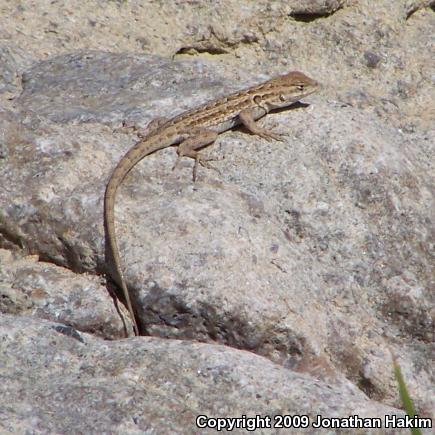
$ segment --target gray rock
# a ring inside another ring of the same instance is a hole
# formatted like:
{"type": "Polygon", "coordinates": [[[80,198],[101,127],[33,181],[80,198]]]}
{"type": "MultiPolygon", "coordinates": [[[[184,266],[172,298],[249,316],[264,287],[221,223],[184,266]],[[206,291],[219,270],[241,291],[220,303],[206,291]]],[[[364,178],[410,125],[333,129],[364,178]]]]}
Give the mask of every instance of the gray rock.
{"type": "MultiPolygon", "coordinates": [[[[232,68],[205,63],[180,60],[176,62],[157,56],[142,56],[135,54],[116,54],[95,51],[77,53],[58,56],[36,64],[23,74],[23,91],[16,100],[17,107],[22,109],[29,117],[44,117],[61,124],[73,121],[115,124],[125,120],[127,123],[143,121],[154,112],[160,112],[172,108],[173,112],[165,113],[165,116],[173,116],[185,106],[197,105],[208,99],[212,99],[217,95],[223,95],[237,88],[236,83],[227,80],[232,68]],[[177,107],[178,102],[182,103],[181,107],[177,107]]],[[[246,78],[243,83],[246,87],[255,78],[251,75],[246,78]]]]}
{"type": "MultiPolygon", "coordinates": [[[[83,333],[66,333],[57,324],[16,316],[0,315],[0,338],[2,389],[0,427],[3,433],[52,433],[73,434],[130,433],[205,433],[195,425],[198,415],[216,418],[249,416],[306,415],[314,423],[319,415],[334,417],[346,417],[357,414],[361,417],[378,417],[383,419],[385,415],[404,416],[397,410],[372,401],[350,384],[338,387],[321,382],[305,374],[298,374],[251,353],[220,346],[187,341],[165,340],[150,337],[108,342],[83,333]]],[[[279,433],[276,428],[257,430],[260,434],[279,433]]],[[[405,433],[400,431],[376,430],[363,433],[405,433]]],[[[305,433],[319,433],[316,429],[309,427],[305,433]]],[[[353,430],[342,433],[358,433],[353,430]]],[[[237,429],[235,433],[246,433],[237,429]]]]}
{"type": "Polygon", "coordinates": [[[126,311],[123,306],[116,307],[98,277],[85,274],[76,274],[68,270],[50,263],[38,261],[37,256],[21,258],[13,255],[8,251],[0,249],[0,312],[10,314],[24,315],[63,323],[66,327],[75,328],[108,339],[117,339],[125,337],[126,330],[132,332],[132,326],[126,311]],[[126,323],[124,327],[123,318],[126,323]]]}
{"type": "Polygon", "coordinates": [[[8,100],[13,99],[21,90],[21,75],[23,71],[31,66],[32,62],[32,57],[26,52],[9,41],[7,42],[1,39],[0,40],[0,95],[4,104],[8,104],[8,100]]]}

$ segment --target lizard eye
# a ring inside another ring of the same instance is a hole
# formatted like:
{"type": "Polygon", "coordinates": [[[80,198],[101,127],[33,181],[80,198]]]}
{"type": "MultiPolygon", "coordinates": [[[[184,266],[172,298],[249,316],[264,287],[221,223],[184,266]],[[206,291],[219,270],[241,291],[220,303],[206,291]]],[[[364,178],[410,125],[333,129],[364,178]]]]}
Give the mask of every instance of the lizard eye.
{"type": "Polygon", "coordinates": [[[285,100],[286,102],[286,99],[284,95],[280,94],[279,97],[280,101],[284,102],[285,100]]]}
{"type": "Polygon", "coordinates": [[[299,91],[303,91],[304,89],[304,85],[300,84],[302,85],[298,85],[297,87],[299,91]]]}

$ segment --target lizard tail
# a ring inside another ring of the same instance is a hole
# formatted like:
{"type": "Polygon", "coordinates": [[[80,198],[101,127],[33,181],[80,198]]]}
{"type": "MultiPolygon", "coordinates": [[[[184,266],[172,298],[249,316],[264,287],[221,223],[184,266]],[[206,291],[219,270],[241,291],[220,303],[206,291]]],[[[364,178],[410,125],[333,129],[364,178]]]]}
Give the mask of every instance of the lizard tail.
{"type": "Polygon", "coordinates": [[[139,331],[135,313],[132,304],[130,296],[121,267],[120,257],[117,242],[115,228],[115,221],[114,208],[116,191],[119,185],[113,175],[106,187],[104,203],[104,220],[106,264],[108,265],[113,264],[115,274],[113,277],[121,288],[127,308],[131,318],[135,335],[139,335],[139,331]]]}
{"type": "Polygon", "coordinates": [[[121,262],[118,247],[115,228],[115,213],[114,209],[116,194],[118,188],[129,171],[134,167],[136,163],[150,153],[141,149],[142,141],[128,151],[115,168],[106,187],[104,201],[104,219],[105,241],[105,247],[106,265],[114,267],[115,274],[112,276],[121,288],[125,303],[129,312],[133,324],[134,334],[139,336],[139,329],[129,292],[121,266],[121,262]]]}

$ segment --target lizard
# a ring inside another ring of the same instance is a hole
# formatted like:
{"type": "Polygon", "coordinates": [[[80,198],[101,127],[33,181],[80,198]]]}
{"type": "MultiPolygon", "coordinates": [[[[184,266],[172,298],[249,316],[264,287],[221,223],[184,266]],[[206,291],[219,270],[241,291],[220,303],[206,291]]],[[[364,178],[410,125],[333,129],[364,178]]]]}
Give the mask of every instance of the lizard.
{"type": "Polygon", "coordinates": [[[173,169],[175,169],[182,157],[188,157],[195,160],[193,168],[193,181],[196,181],[198,164],[215,169],[207,163],[210,159],[203,158],[198,150],[210,145],[216,140],[219,134],[241,124],[251,133],[267,140],[282,140],[283,135],[261,128],[255,121],[264,116],[274,109],[286,108],[304,97],[317,91],[322,85],[299,71],[293,71],[251,87],[211,101],[180,114],[169,120],[151,121],[146,135],[142,135],[137,143],[123,156],[114,169],[106,186],[104,200],[104,223],[106,246],[106,263],[113,262],[115,275],[114,280],[121,288],[124,300],[131,318],[135,336],[140,333],[136,316],[122,270],[115,229],[115,201],[117,190],[126,176],[135,165],[145,157],[159,150],[176,145],[178,157],[173,169]]]}

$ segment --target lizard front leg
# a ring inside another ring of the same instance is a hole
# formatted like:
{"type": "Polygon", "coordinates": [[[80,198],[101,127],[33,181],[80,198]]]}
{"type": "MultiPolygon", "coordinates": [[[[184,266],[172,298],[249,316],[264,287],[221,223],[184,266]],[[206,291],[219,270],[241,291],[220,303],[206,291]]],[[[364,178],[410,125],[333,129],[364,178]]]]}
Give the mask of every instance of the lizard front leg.
{"type": "Polygon", "coordinates": [[[278,141],[282,141],[285,135],[275,133],[263,128],[259,127],[256,122],[251,111],[248,109],[240,112],[239,117],[240,122],[246,127],[248,131],[265,139],[269,140],[273,139],[278,141]]]}
{"type": "Polygon", "coordinates": [[[219,171],[208,163],[211,159],[202,158],[198,150],[212,144],[218,136],[218,133],[214,131],[205,129],[202,129],[197,131],[190,137],[186,139],[178,145],[177,151],[178,157],[173,169],[173,170],[177,168],[182,157],[188,157],[194,159],[195,163],[193,169],[193,181],[196,181],[198,164],[213,170],[219,171]]]}

